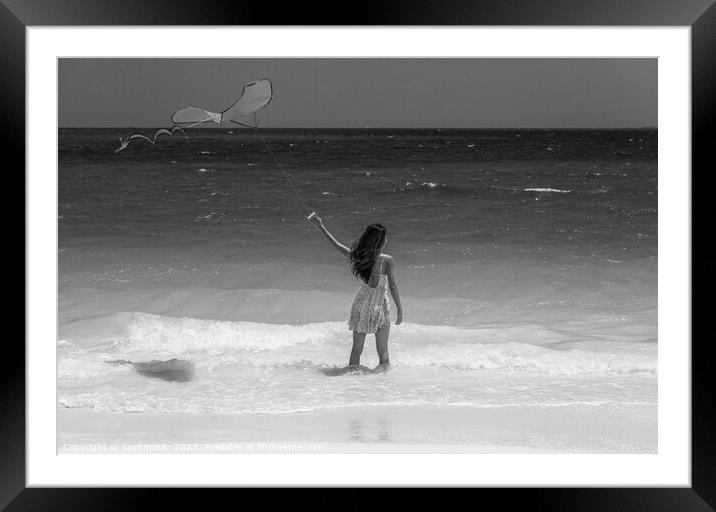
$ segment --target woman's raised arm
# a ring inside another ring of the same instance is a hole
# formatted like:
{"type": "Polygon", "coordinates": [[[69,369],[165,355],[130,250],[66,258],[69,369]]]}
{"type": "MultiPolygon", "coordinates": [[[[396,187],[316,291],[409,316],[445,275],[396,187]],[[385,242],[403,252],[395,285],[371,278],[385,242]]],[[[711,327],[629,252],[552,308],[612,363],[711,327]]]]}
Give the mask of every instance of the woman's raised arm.
{"type": "Polygon", "coordinates": [[[322,233],[335,249],[339,251],[343,255],[347,257],[350,255],[350,249],[341,243],[325,228],[321,219],[318,215],[313,215],[309,222],[310,222],[322,233]]]}

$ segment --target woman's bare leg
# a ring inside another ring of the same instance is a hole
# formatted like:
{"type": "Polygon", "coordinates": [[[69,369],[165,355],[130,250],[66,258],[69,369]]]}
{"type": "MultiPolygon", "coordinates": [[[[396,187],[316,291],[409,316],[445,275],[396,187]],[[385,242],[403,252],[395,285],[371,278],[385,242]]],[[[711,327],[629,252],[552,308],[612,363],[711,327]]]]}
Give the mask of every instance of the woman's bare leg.
{"type": "Polygon", "coordinates": [[[390,330],[390,323],[386,323],[377,330],[375,334],[376,340],[376,348],[378,353],[379,359],[379,364],[389,366],[388,341],[390,330]]]}
{"type": "Polygon", "coordinates": [[[349,365],[359,365],[362,352],[366,335],[366,333],[361,333],[354,330],[353,333],[353,344],[349,361],[349,365]]]}

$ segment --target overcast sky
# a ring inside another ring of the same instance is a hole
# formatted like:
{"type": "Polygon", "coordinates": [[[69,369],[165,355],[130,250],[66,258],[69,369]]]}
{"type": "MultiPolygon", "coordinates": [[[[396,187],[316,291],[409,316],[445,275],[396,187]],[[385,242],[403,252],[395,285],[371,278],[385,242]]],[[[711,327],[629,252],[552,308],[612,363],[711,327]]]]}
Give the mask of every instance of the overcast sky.
{"type": "Polygon", "coordinates": [[[241,93],[244,84],[255,79],[268,78],[272,81],[275,98],[258,116],[259,125],[265,127],[357,127],[582,128],[657,127],[657,59],[394,59],[257,59],[59,59],[59,122],[61,127],[153,127],[170,126],[172,113],[183,106],[193,105],[219,112],[232,104],[241,93]]]}

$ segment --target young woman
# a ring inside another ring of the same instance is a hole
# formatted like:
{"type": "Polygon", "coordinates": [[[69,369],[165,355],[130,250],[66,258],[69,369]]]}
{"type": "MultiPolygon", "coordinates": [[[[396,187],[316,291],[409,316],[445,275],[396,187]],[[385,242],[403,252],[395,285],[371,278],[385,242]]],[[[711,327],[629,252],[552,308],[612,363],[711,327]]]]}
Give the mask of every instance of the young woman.
{"type": "Polygon", "coordinates": [[[390,366],[387,343],[390,331],[390,307],[387,291],[390,290],[397,309],[396,326],[402,322],[402,308],[395,276],[395,265],[392,256],[381,252],[386,242],[386,228],[380,224],[370,224],[363,233],[352,245],[351,249],[340,243],[324,226],[319,216],[315,215],[309,221],[320,230],[333,246],[342,254],[349,258],[352,273],[363,282],[352,304],[348,328],[353,331],[353,344],[348,367],[355,367],[359,365],[366,335],[374,332],[379,360],[378,370],[386,370],[390,366]]]}

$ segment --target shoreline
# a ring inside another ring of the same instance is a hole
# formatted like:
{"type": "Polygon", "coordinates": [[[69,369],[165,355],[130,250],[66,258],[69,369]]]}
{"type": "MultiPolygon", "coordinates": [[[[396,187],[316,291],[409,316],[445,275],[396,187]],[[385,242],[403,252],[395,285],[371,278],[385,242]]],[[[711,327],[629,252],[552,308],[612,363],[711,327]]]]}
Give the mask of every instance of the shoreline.
{"type": "Polygon", "coordinates": [[[333,410],[305,413],[216,415],[125,413],[98,413],[84,409],[57,409],[57,454],[84,453],[657,453],[657,405],[638,406],[617,407],[574,405],[559,407],[526,406],[505,408],[462,408],[458,407],[410,408],[373,407],[333,410]]]}

